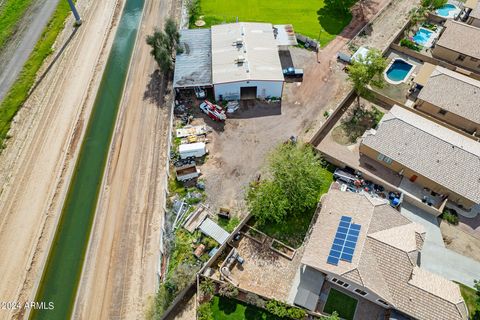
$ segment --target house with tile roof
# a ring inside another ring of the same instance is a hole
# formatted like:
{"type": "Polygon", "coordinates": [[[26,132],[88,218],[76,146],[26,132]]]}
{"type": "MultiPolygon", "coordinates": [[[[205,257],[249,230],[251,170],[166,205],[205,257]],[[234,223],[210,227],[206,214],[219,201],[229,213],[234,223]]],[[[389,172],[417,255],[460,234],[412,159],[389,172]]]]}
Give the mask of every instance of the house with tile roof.
{"type": "Polygon", "coordinates": [[[480,1],[476,0],[467,0],[464,5],[464,6],[469,12],[467,20],[467,23],[476,27],[480,27],[480,1]]]}
{"type": "Polygon", "coordinates": [[[445,23],[445,27],[440,37],[432,51],[433,57],[440,59],[461,67],[469,69],[477,73],[480,73],[480,28],[453,20],[449,20],[445,23]]]}
{"type": "Polygon", "coordinates": [[[304,266],[316,270],[330,285],[360,300],[365,299],[387,310],[385,319],[393,319],[400,314],[404,319],[434,320],[445,319],[453,320],[467,319],[468,312],[458,285],[426,270],[421,267],[420,256],[425,234],[422,226],[409,220],[387,204],[373,201],[368,195],[335,190],[331,190],[322,200],[322,207],[307,244],[301,261],[304,266]],[[359,229],[351,257],[343,258],[344,252],[336,253],[345,249],[348,242],[338,248],[338,239],[342,239],[344,219],[359,229]],[[338,260],[330,260],[331,256],[341,256],[338,260]]]}
{"type": "Polygon", "coordinates": [[[382,119],[377,129],[368,130],[362,138],[359,148],[361,154],[383,165],[403,177],[399,187],[405,190],[411,185],[430,192],[432,198],[439,199],[438,204],[432,203],[427,203],[436,207],[441,211],[448,200],[468,210],[480,203],[480,143],[466,136],[451,130],[438,123],[411,111],[399,106],[394,106],[382,119]]]}
{"type": "Polygon", "coordinates": [[[480,81],[474,79],[457,72],[450,70],[440,66],[435,66],[425,62],[414,80],[418,93],[414,108],[451,125],[468,133],[480,136],[480,81]]]}

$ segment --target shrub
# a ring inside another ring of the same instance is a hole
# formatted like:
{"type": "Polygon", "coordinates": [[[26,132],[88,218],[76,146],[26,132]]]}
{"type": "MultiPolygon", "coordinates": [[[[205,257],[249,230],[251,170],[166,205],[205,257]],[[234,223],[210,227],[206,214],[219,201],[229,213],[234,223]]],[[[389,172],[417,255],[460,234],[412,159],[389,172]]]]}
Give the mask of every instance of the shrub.
{"type": "Polygon", "coordinates": [[[199,287],[201,292],[204,297],[211,297],[215,292],[215,288],[216,290],[215,284],[211,279],[207,278],[201,282],[199,287]]]}
{"type": "Polygon", "coordinates": [[[265,300],[264,300],[256,294],[249,292],[248,294],[247,292],[246,299],[245,297],[246,302],[250,304],[261,308],[265,308],[265,300]]]}
{"type": "Polygon", "coordinates": [[[220,286],[218,293],[221,296],[229,298],[234,298],[238,296],[238,290],[235,286],[230,283],[226,282],[228,283],[222,283],[220,286]]]}
{"type": "Polygon", "coordinates": [[[205,302],[201,304],[200,304],[197,310],[198,320],[214,320],[214,317],[213,312],[211,308],[211,306],[209,302],[205,302]]]}
{"type": "Polygon", "coordinates": [[[267,302],[265,307],[267,311],[279,317],[283,318],[287,317],[293,319],[303,319],[307,316],[305,311],[301,309],[296,307],[290,306],[283,302],[275,300],[271,300],[267,302]]]}
{"type": "Polygon", "coordinates": [[[445,208],[441,216],[440,217],[444,220],[453,225],[458,225],[459,221],[458,215],[456,211],[452,209],[445,208]]]}
{"type": "Polygon", "coordinates": [[[413,41],[407,38],[404,38],[400,40],[400,46],[406,47],[413,50],[417,51],[421,51],[421,46],[418,45],[413,41]]]}

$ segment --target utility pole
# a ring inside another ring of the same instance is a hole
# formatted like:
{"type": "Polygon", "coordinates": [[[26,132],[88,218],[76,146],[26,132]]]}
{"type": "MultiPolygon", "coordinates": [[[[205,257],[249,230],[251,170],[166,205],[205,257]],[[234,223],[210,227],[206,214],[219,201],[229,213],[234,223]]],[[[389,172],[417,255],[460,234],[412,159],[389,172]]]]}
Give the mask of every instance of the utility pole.
{"type": "Polygon", "coordinates": [[[78,12],[73,2],[73,0],[68,0],[68,2],[69,4],[76,21],[75,22],[75,26],[78,26],[82,24],[82,21],[78,12]]]}

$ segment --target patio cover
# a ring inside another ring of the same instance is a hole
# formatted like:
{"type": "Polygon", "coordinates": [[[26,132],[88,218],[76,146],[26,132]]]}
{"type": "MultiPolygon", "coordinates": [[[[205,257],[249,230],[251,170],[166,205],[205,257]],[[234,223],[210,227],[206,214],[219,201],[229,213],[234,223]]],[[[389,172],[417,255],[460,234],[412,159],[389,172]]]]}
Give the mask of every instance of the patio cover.
{"type": "Polygon", "coordinates": [[[294,304],[305,308],[311,311],[315,311],[318,301],[320,292],[322,287],[325,280],[325,275],[322,273],[308,266],[304,266],[300,271],[300,282],[297,288],[297,292],[294,300],[294,304]]]}
{"type": "Polygon", "coordinates": [[[425,62],[418,73],[414,80],[414,82],[422,86],[425,86],[427,83],[432,73],[436,67],[435,65],[428,63],[425,62]]]}

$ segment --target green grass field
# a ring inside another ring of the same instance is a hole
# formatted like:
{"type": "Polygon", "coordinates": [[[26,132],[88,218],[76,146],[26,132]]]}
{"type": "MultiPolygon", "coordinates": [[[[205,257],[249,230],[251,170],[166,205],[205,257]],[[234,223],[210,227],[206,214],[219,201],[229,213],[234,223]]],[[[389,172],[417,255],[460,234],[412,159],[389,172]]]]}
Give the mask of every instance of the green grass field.
{"type": "Polygon", "coordinates": [[[461,294],[465,301],[471,317],[477,312],[480,312],[480,310],[477,310],[476,305],[476,298],[477,300],[476,290],[473,289],[460,283],[456,282],[460,287],[461,294]]]}
{"type": "Polygon", "coordinates": [[[343,16],[337,14],[331,9],[324,6],[324,0],[231,0],[227,1],[223,0],[200,0],[201,12],[208,26],[224,22],[234,22],[238,16],[239,21],[252,22],[268,22],[274,24],[292,24],[296,32],[315,39],[320,39],[321,46],[324,46],[339,34],[343,29],[350,22],[351,18],[350,14],[343,16]]]}
{"type": "Polygon", "coordinates": [[[32,2],[32,0],[6,0],[2,5],[0,9],[0,50],[6,42],[14,32],[16,28],[18,22],[32,2]]]}
{"type": "Polygon", "coordinates": [[[279,320],[281,319],[271,314],[266,311],[261,309],[241,302],[237,300],[220,297],[216,296],[211,300],[214,320],[279,320]]]}
{"type": "Polygon", "coordinates": [[[327,313],[332,314],[335,310],[341,318],[348,320],[353,320],[357,304],[357,300],[343,293],[332,288],[330,291],[323,311],[327,313]]]}
{"type": "Polygon", "coordinates": [[[0,104],[0,150],[4,148],[4,143],[11,125],[11,121],[28,97],[28,93],[35,81],[37,73],[44,61],[52,52],[52,47],[58,35],[64,26],[64,22],[70,12],[70,8],[67,1],[60,1],[54,13],[42,35],[28,59],[16,81],[12,86],[4,99],[0,104]]]}

